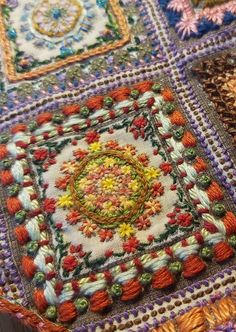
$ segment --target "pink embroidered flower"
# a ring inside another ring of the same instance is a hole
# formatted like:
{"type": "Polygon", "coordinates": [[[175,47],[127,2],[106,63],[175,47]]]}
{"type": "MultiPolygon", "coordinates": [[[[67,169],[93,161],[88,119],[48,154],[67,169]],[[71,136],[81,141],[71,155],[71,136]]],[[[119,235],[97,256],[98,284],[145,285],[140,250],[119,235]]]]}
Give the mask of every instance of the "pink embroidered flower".
{"type": "Polygon", "coordinates": [[[36,149],[38,150],[34,151],[33,156],[36,161],[42,161],[46,159],[48,155],[48,151],[45,149],[36,149]]]}
{"type": "Polygon", "coordinates": [[[66,272],[70,272],[72,271],[78,266],[78,262],[76,258],[73,256],[69,256],[71,255],[67,256],[63,259],[63,263],[62,265],[64,270],[68,271],[66,272]]]}
{"type": "Polygon", "coordinates": [[[99,234],[99,235],[101,242],[108,241],[113,238],[113,232],[111,230],[105,229],[101,229],[98,234],[99,234]]]}
{"type": "Polygon", "coordinates": [[[53,213],[55,212],[56,200],[53,198],[46,198],[43,203],[43,210],[48,213],[53,213]]]}
{"type": "Polygon", "coordinates": [[[123,243],[123,248],[125,252],[130,253],[134,253],[138,247],[139,243],[140,243],[138,239],[135,237],[130,237],[127,241],[123,243]]]}
{"type": "Polygon", "coordinates": [[[177,12],[183,12],[187,9],[189,8],[189,0],[171,0],[168,4],[167,8],[177,12]]]}
{"type": "Polygon", "coordinates": [[[183,39],[187,36],[188,36],[192,33],[196,33],[198,32],[197,27],[198,22],[197,18],[193,16],[186,13],[183,13],[183,15],[180,21],[176,25],[176,27],[179,33],[182,35],[182,39],[183,39]]]}
{"type": "Polygon", "coordinates": [[[91,131],[87,132],[85,139],[88,144],[90,144],[94,142],[97,142],[99,140],[100,136],[96,131],[91,131]]]}
{"type": "Polygon", "coordinates": [[[66,219],[68,222],[68,223],[72,225],[77,224],[80,218],[80,215],[78,211],[76,211],[72,210],[66,217],[66,219]]]}

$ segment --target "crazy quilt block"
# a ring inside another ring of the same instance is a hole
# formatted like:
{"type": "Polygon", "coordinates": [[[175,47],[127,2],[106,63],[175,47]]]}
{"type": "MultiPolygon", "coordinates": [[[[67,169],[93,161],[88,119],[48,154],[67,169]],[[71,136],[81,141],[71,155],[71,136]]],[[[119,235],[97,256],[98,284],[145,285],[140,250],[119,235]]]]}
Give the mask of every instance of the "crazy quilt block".
{"type": "Polygon", "coordinates": [[[24,286],[26,299],[44,319],[39,324],[50,331],[66,331],[67,323],[72,327],[85,326],[88,321],[98,321],[101,316],[114,309],[119,310],[119,303],[124,303],[128,306],[146,296],[151,297],[168,292],[204,272],[206,276],[210,276],[215,266],[234,257],[236,218],[230,206],[229,199],[213,176],[208,162],[194,134],[173,93],[164,80],[158,81],[143,81],[131,86],[122,86],[103,95],[94,95],[80,104],[67,105],[55,113],[45,112],[26,123],[18,123],[1,135],[0,155],[1,161],[0,179],[3,187],[1,198],[2,206],[8,215],[7,234],[12,234],[18,243],[10,244],[17,267],[25,276],[24,286]]]}

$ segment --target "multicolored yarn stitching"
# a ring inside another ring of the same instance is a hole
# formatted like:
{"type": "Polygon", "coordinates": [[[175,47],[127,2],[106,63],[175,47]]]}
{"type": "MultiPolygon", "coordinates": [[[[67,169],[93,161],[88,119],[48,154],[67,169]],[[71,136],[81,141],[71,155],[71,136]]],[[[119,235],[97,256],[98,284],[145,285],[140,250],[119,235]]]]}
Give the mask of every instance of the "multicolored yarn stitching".
{"type": "MultiPolygon", "coordinates": [[[[150,281],[153,288],[162,289],[175,283],[174,273],[183,270],[182,274],[184,278],[192,278],[206,268],[206,264],[203,259],[208,259],[213,255],[215,261],[219,263],[228,259],[234,255],[234,250],[235,216],[220,203],[223,198],[223,194],[218,184],[208,176],[205,172],[207,166],[201,158],[197,157],[195,148],[197,143],[191,132],[185,129],[186,120],[173,102],[173,97],[170,91],[152,82],[144,82],[131,89],[117,90],[112,99],[116,102],[116,96],[121,95],[124,101],[132,91],[137,90],[141,96],[136,100],[130,100],[127,106],[120,109],[118,105],[112,107],[119,112],[129,112],[145,105],[155,117],[157,130],[167,145],[171,156],[199,213],[204,221],[202,229],[183,241],[161,251],[151,253],[140,257],[137,267],[135,260],[122,265],[122,269],[117,276],[127,275],[121,288],[118,287],[121,300],[128,301],[138,296],[143,290],[144,285],[142,281],[146,272],[151,273],[150,281]],[[180,132],[173,132],[173,128],[178,126],[180,132]],[[140,268],[144,270],[144,274],[139,275],[140,268]],[[168,265],[174,257],[174,262],[168,265]]],[[[58,304],[56,287],[58,287],[55,279],[53,252],[50,248],[45,224],[32,184],[29,167],[26,162],[26,149],[30,144],[46,140],[56,135],[62,135],[71,131],[77,132],[85,126],[92,126],[89,118],[78,122],[76,114],[85,108],[74,106],[64,108],[65,120],[57,115],[53,118],[52,113],[45,113],[37,117],[32,129],[32,134],[29,134],[27,126],[19,125],[12,128],[13,142],[1,145],[1,158],[5,169],[1,171],[1,180],[4,186],[15,184],[23,185],[21,192],[7,198],[8,211],[22,222],[26,217],[26,224],[15,227],[15,234],[21,246],[30,240],[38,242],[39,249],[34,259],[29,256],[23,256],[22,267],[27,277],[32,278],[36,273],[46,273],[45,286],[34,291],[34,301],[39,311],[48,313],[52,306],[58,304]],[[11,156],[17,159],[8,166],[6,157],[11,156]],[[59,120],[60,126],[56,125],[59,120]]],[[[108,280],[105,273],[93,274],[91,282],[86,278],[61,285],[60,296],[65,299],[58,307],[58,319],[62,322],[75,319],[78,310],[82,310],[82,299],[87,308],[89,304],[83,298],[72,301],[76,294],[86,295],[85,288],[90,288],[89,294],[90,310],[97,312],[112,304],[111,296],[107,291],[107,283],[112,281],[113,273],[111,269],[108,280]],[[69,313],[64,315],[64,311],[69,313]]],[[[171,164],[167,162],[162,165],[162,170],[166,175],[171,169],[171,164]]],[[[108,118],[118,115],[109,111],[108,118]]],[[[93,120],[92,125],[96,124],[98,120],[93,120]]],[[[99,122],[105,121],[100,116],[99,122]]]]}

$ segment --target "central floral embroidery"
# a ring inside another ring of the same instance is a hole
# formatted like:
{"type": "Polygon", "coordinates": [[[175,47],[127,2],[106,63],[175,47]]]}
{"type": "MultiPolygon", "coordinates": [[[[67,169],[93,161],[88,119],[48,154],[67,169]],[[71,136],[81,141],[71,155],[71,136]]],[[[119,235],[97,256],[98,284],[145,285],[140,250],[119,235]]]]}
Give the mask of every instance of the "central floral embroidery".
{"type": "Polygon", "coordinates": [[[56,184],[58,188],[66,191],[66,193],[58,198],[57,205],[62,208],[71,210],[67,215],[66,220],[71,224],[81,223],[79,229],[85,236],[90,237],[98,234],[103,241],[113,238],[114,232],[118,229],[118,235],[122,238],[128,238],[135,233],[135,227],[139,230],[146,229],[151,226],[151,221],[149,218],[160,212],[161,206],[157,198],[163,186],[157,181],[160,174],[160,170],[149,165],[149,157],[145,154],[138,154],[134,145],[119,146],[116,141],[110,141],[106,143],[97,141],[90,144],[88,151],[79,149],[74,152],[77,160],[74,160],[64,163],[61,168],[61,172],[65,175],[61,178],[57,179],[56,184]]]}
{"type": "Polygon", "coordinates": [[[64,35],[73,29],[79,18],[82,12],[82,8],[76,0],[64,0],[60,1],[56,0],[42,0],[38,5],[33,12],[32,19],[34,27],[37,31],[50,37],[60,37],[64,35]]]}

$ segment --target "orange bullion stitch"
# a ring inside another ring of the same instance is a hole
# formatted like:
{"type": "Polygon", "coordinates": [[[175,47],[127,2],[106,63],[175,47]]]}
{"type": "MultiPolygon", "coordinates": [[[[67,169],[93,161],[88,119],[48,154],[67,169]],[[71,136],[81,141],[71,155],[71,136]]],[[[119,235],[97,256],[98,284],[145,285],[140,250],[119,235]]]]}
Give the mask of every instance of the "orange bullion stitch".
{"type": "Polygon", "coordinates": [[[35,313],[21,306],[8,301],[8,300],[1,298],[0,299],[0,312],[13,315],[16,314],[22,314],[21,322],[28,327],[35,328],[40,332],[68,332],[68,329],[64,327],[57,325],[54,324],[47,320],[40,317],[35,313]]]}
{"type": "MultiPolygon", "coordinates": [[[[66,59],[58,61],[55,63],[43,66],[28,73],[17,73],[14,66],[13,61],[10,42],[6,35],[6,30],[4,22],[2,12],[0,18],[0,39],[3,46],[3,55],[6,66],[6,73],[9,80],[14,82],[26,79],[30,79],[35,78],[70,64],[98,55],[102,54],[121,47],[125,44],[130,40],[130,34],[128,26],[124,15],[122,10],[119,5],[118,0],[109,0],[112,10],[117,20],[120,30],[123,39],[107,45],[101,46],[78,55],[70,56],[66,59]]],[[[1,13],[2,11],[2,7],[6,4],[4,0],[0,0],[1,13]]]]}
{"type": "Polygon", "coordinates": [[[172,320],[167,321],[159,327],[150,331],[152,332],[206,332],[210,329],[214,328],[226,322],[235,317],[236,313],[236,304],[235,299],[231,295],[220,300],[213,304],[208,304],[201,308],[196,307],[192,309],[188,312],[172,320]]]}

